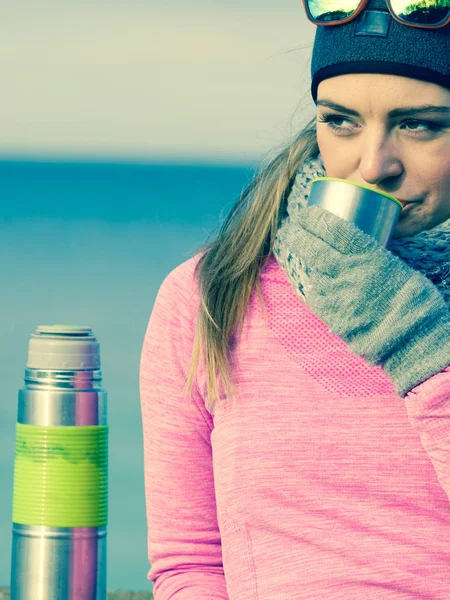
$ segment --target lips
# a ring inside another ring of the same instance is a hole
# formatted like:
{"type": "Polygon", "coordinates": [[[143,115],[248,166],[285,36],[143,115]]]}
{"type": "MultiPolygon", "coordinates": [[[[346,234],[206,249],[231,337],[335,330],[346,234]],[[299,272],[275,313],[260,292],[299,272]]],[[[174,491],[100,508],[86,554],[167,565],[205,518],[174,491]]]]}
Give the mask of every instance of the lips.
{"type": "Polygon", "coordinates": [[[398,199],[402,205],[403,209],[410,204],[413,204],[418,202],[418,200],[407,200],[399,198],[398,199]]]}
{"type": "Polygon", "coordinates": [[[402,204],[402,208],[399,215],[399,219],[401,220],[407,216],[413,209],[414,211],[414,205],[419,204],[423,201],[423,199],[407,200],[398,197],[398,201],[402,204]]]}

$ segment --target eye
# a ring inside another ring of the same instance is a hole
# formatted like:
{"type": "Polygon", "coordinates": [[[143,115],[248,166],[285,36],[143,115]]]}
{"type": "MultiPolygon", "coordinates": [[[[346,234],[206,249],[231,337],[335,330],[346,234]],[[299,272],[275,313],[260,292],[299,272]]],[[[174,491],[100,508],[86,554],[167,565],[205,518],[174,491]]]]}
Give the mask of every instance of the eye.
{"type": "MultiPolygon", "coordinates": [[[[422,136],[440,132],[443,128],[439,123],[409,119],[404,121],[400,125],[400,129],[409,133],[414,136],[422,136]]],[[[327,114],[317,118],[318,123],[325,123],[329,129],[333,131],[338,135],[348,135],[352,133],[356,127],[348,126],[343,126],[346,124],[352,124],[353,122],[349,119],[343,116],[335,114],[327,114]]]]}
{"type": "Polygon", "coordinates": [[[439,131],[443,128],[439,124],[432,122],[415,120],[411,119],[406,121],[401,124],[404,125],[408,128],[407,130],[415,135],[417,134],[435,132],[439,131]]]}
{"type": "Polygon", "coordinates": [[[342,116],[334,114],[327,114],[317,118],[317,121],[321,123],[326,123],[328,128],[332,130],[341,135],[346,135],[352,131],[353,127],[343,127],[342,124],[345,123],[352,123],[350,120],[342,116]]]}

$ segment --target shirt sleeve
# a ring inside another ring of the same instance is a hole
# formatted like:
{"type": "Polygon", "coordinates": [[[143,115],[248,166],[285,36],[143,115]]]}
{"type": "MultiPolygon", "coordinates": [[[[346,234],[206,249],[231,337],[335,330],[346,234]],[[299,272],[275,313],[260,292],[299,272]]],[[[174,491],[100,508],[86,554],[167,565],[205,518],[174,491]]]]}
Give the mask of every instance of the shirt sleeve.
{"type": "Polygon", "coordinates": [[[150,318],[142,347],[139,380],[143,427],[145,492],[148,533],[148,556],[151,567],[146,577],[153,582],[154,600],[228,600],[222,560],[221,539],[217,521],[210,435],[213,427],[212,419],[197,388],[189,398],[182,395],[191,355],[195,328],[198,293],[194,285],[192,258],[169,274],[160,287],[150,318]]]}
{"type": "Polygon", "coordinates": [[[441,371],[412,389],[405,397],[405,401],[409,422],[419,434],[423,446],[434,466],[438,481],[450,500],[450,365],[441,371]]]}

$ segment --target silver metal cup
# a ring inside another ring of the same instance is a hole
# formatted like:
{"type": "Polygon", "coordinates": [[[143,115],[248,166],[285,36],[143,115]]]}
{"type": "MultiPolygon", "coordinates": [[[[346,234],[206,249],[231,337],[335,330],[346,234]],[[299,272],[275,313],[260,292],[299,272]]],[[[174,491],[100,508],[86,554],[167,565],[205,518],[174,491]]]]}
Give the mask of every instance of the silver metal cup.
{"type": "Polygon", "coordinates": [[[106,600],[106,557],[108,461],[107,395],[101,384],[99,344],[89,327],[54,325],[40,327],[31,335],[25,377],[25,386],[19,391],[14,480],[12,560],[11,565],[11,600],[106,600]]]}
{"type": "Polygon", "coordinates": [[[345,220],[352,222],[363,231],[377,240],[382,246],[386,247],[392,238],[402,209],[402,204],[394,197],[366,186],[342,179],[327,177],[323,177],[313,180],[307,206],[317,205],[345,220]]]}

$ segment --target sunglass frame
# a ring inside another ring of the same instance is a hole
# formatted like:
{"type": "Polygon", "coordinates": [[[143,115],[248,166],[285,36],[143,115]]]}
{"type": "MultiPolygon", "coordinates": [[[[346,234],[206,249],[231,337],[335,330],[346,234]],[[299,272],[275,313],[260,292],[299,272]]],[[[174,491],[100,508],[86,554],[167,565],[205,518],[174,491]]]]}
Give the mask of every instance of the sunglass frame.
{"type": "MultiPolygon", "coordinates": [[[[354,12],[348,17],[342,20],[327,22],[319,21],[315,20],[309,10],[309,0],[302,0],[307,17],[309,21],[318,26],[333,26],[345,24],[351,21],[363,11],[369,0],[361,0],[354,12]]],[[[450,7],[449,7],[447,16],[441,23],[433,25],[424,25],[407,22],[399,18],[392,6],[390,0],[386,0],[387,7],[394,20],[403,25],[417,28],[430,29],[436,29],[444,27],[450,23],[450,7]]]]}

